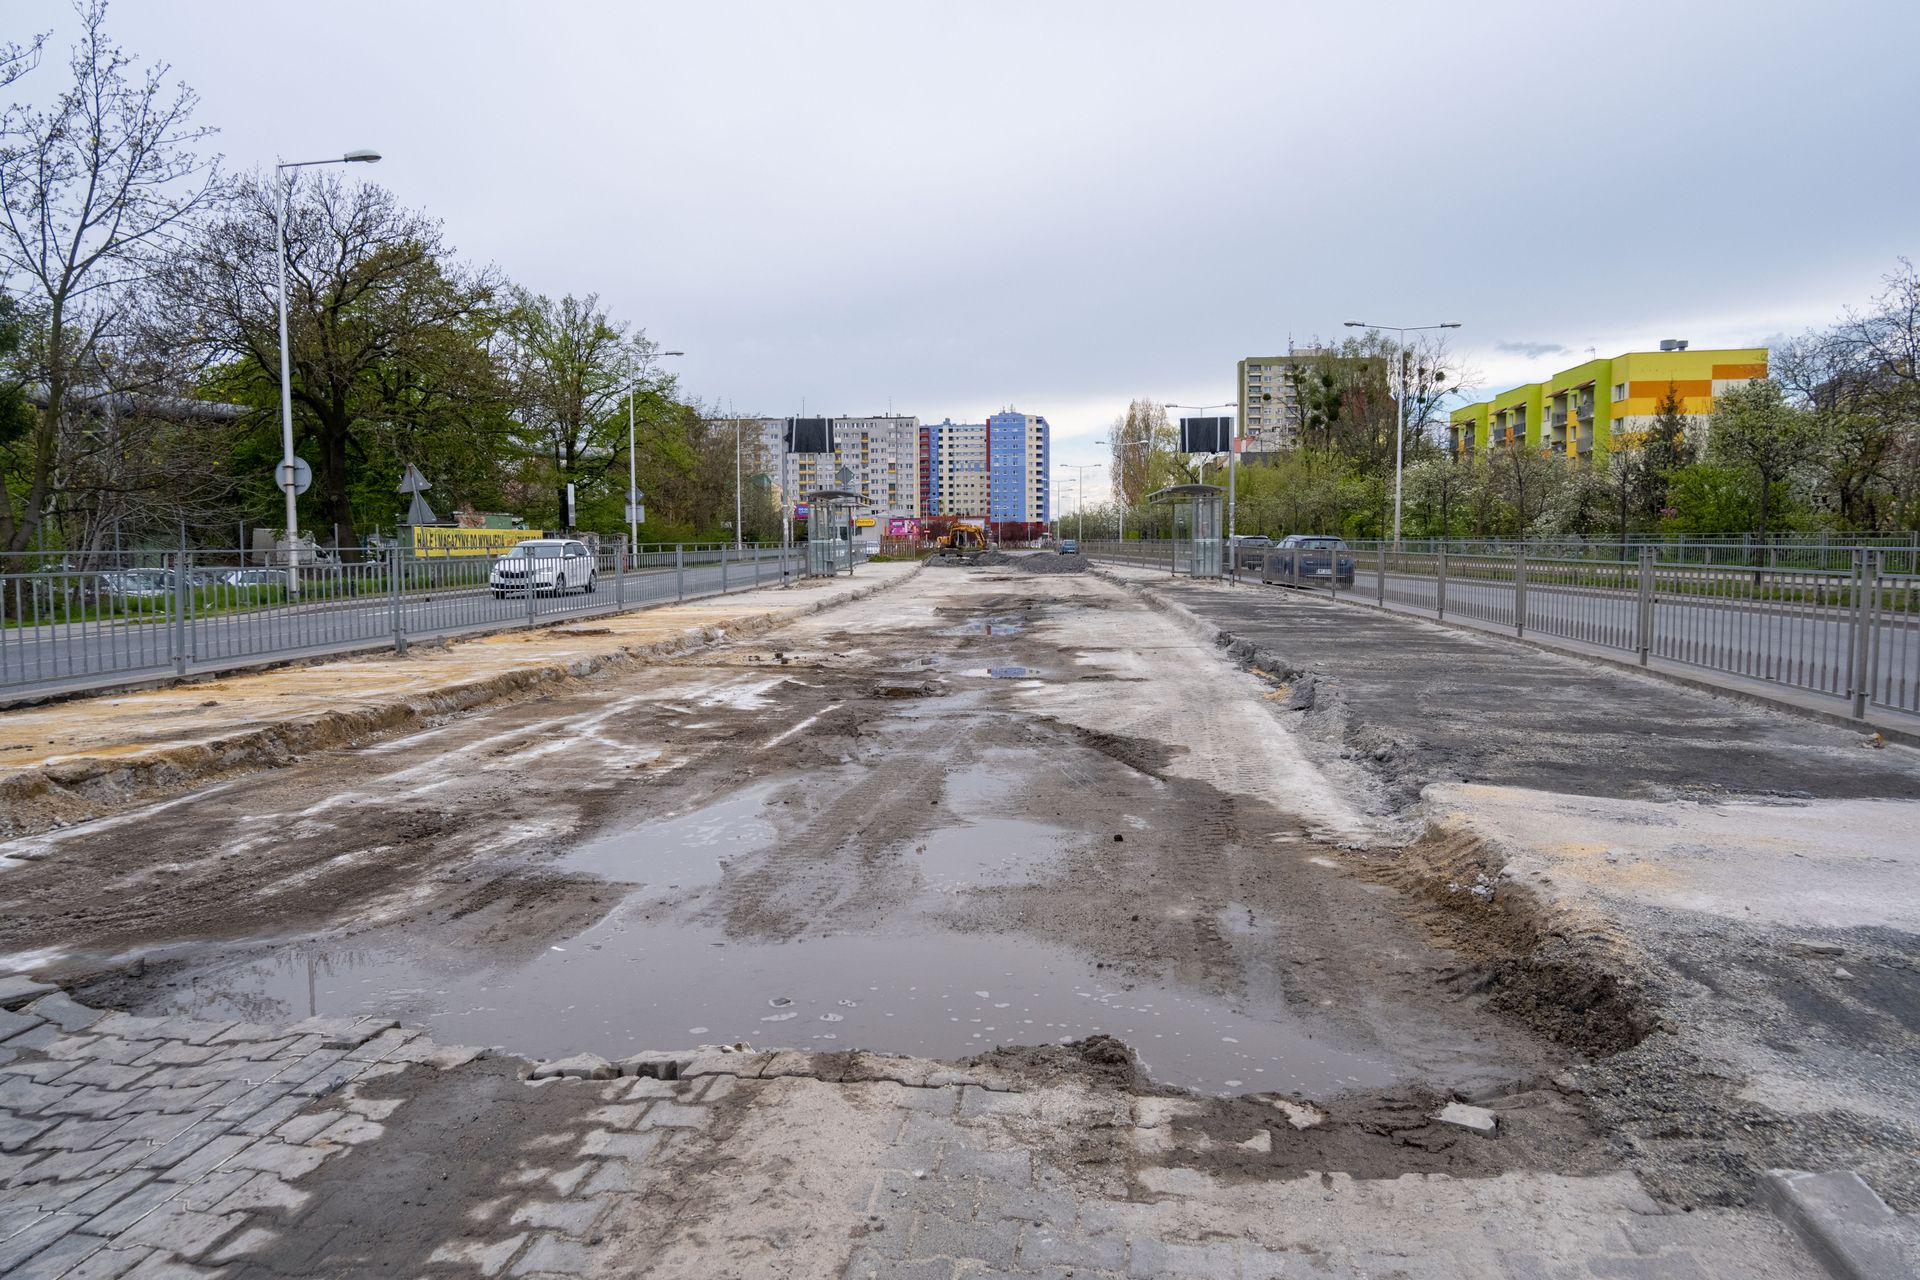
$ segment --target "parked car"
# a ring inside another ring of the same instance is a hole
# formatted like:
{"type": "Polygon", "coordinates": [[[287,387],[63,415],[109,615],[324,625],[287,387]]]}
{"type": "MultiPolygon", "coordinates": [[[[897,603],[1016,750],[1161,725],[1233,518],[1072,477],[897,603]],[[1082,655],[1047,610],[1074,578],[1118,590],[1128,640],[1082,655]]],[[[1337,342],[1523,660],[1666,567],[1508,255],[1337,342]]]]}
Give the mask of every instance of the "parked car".
{"type": "Polygon", "coordinates": [[[1341,538],[1335,536],[1298,534],[1285,537],[1274,547],[1264,553],[1263,582],[1302,585],[1330,582],[1335,585],[1350,588],[1354,585],[1355,563],[1341,538]]]}
{"type": "Polygon", "coordinates": [[[512,595],[524,595],[530,591],[559,595],[577,587],[589,594],[596,590],[596,560],[582,542],[565,539],[529,539],[516,545],[491,568],[488,585],[497,599],[512,595]]]}
{"type": "Polygon", "coordinates": [[[99,578],[99,588],[102,595],[120,599],[151,599],[168,596],[175,589],[172,571],[163,569],[134,569],[102,573],[99,578]]]}
{"type": "Polygon", "coordinates": [[[1234,565],[1237,570],[1259,571],[1262,567],[1266,553],[1273,545],[1272,539],[1265,535],[1237,535],[1232,540],[1234,559],[1234,565]]]}
{"type": "Polygon", "coordinates": [[[288,584],[287,571],[280,569],[262,568],[228,570],[221,575],[219,580],[223,585],[239,588],[255,588],[260,589],[285,588],[288,584]]]}
{"type": "Polygon", "coordinates": [[[1060,540],[1058,554],[1064,555],[1071,554],[1078,554],[1078,547],[1077,540],[1069,538],[1060,540]]]}

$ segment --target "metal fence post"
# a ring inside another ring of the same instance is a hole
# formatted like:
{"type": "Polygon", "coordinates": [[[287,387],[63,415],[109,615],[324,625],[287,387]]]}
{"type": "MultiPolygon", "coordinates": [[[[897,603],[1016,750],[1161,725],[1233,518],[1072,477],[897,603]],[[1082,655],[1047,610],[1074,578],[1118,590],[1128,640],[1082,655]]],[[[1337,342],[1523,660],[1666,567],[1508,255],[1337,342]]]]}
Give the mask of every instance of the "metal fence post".
{"type": "Polygon", "coordinates": [[[402,603],[400,549],[397,545],[389,550],[390,574],[390,602],[391,622],[395,653],[404,656],[407,652],[402,603]]]}
{"type": "Polygon", "coordinates": [[[1636,641],[1639,664],[1645,667],[1649,662],[1653,615],[1653,547],[1643,545],[1639,552],[1639,577],[1637,587],[1636,641]]]}
{"type": "Polygon", "coordinates": [[[1385,608],[1387,565],[1387,551],[1384,542],[1377,550],[1377,566],[1376,599],[1377,607],[1385,608]]]}
{"type": "Polygon", "coordinates": [[[174,665],[177,676],[185,676],[188,662],[186,622],[191,578],[188,557],[185,526],[183,521],[180,527],[179,551],[176,561],[176,577],[173,595],[174,615],[172,632],[174,665]]]}
{"type": "Polygon", "coordinates": [[[1526,608],[1526,556],[1524,547],[1516,553],[1515,566],[1515,619],[1516,635],[1523,637],[1525,630],[1526,608]]]}
{"type": "Polygon", "coordinates": [[[676,601],[684,601],[685,596],[684,583],[684,544],[675,544],[675,553],[676,601]]]}
{"type": "Polygon", "coordinates": [[[728,590],[728,571],[727,548],[723,543],[720,548],[720,593],[724,595],[728,590]]]}
{"type": "Polygon", "coordinates": [[[537,613],[538,585],[538,557],[530,557],[526,578],[527,620],[529,626],[534,624],[537,613]]]}
{"type": "Polygon", "coordinates": [[[1444,543],[1440,546],[1437,556],[1436,587],[1436,613],[1438,619],[1444,620],[1446,607],[1446,596],[1448,561],[1447,549],[1444,543]]]}
{"type": "Polygon", "coordinates": [[[624,581],[629,552],[626,535],[622,534],[617,537],[618,552],[615,562],[615,596],[616,612],[624,611],[624,581]]]}
{"type": "Polygon", "coordinates": [[[1877,565],[1866,551],[1857,549],[1854,553],[1854,595],[1850,621],[1849,686],[1855,719],[1865,719],[1871,684],[1868,656],[1870,635],[1869,591],[1877,594],[1877,565]]]}

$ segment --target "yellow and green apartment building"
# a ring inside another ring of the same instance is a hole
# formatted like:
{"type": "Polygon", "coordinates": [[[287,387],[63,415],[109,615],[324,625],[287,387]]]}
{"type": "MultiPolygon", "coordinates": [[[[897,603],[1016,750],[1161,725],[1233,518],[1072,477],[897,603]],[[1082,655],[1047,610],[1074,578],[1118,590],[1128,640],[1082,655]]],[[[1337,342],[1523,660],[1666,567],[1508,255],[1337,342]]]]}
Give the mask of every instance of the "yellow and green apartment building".
{"type": "Polygon", "coordinates": [[[1768,374],[1768,353],[1766,348],[1632,352],[1610,359],[1592,360],[1556,374],[1544,381],[1516,387],[1488,400],[1461,407],[1450,414],[1449,446],[1456,456],[1484,456],[1492,447],[1522,443],[1540,450],[1588,460],[1618,439],[1632,443],[1647,430],[1670,386],[1679,394],[1685,414],[1705,419],[1714,412],[1715,397],[1728,388],[1768,374]]]}

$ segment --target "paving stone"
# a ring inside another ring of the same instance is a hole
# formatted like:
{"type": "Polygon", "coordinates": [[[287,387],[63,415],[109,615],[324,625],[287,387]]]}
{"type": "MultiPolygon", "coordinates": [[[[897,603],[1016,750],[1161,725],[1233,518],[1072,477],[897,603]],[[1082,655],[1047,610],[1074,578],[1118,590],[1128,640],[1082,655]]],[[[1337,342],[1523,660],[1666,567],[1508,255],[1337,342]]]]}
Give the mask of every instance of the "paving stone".
{"type": "Polygon", "coordinates": [[[50,1152],[29,1170],[27,1177],[31,1182],[47,1182],[80,1178],[102,1166],[112,1155],[125,1148],[123,1144],[82,1150],[59,1150],[50,1152]]]}
{"type": "Polygon", "coordinates": [[[159,1038],[152,1033],[166,1023],[168,1019],[133,1015],[119,1011],[106,1012],[91,1028],[97,1033],[131,1040],[159,1038]]]}
{"type": "Polygon", "coordinates": [[[439,1246],[429,1258],[428,1262],[472,1267],[483,1276],[491,1277],[499,1274],[525,1242],[527,1236],[523,1233],[490,1244],[470,1241],[452,1242],[439,1246]]]}
{"type": "MultiPolygon", "coordinates": [[[[61,1114],[97,1118],[120,1115],[126,1108],[131,1098],[127,1092],[100,1088],[95,1086],[79,1086],[65,1098],[48,1106],[43,1114],[61,1114]]],[[[60,1082],[62,1088],[67,1087],[69,1079],[63,1076],[60,1082]]]]}
{"type": "MultiPolygon", "coordinates": [[[[36,1183],[24,1194],[36,1212],[66,1211],[66,1207],[109,1182],[117,1175],[96,1170],[83,1177],[59,1183],[36,1183]]],[[[6,1209],[0,1206],[0,1217],[4,1217],[6,1209]]],[[[0,1229],[0,1237],[4,1237],[5,1231],[0,1229]]]]}
{"type": "Polygon", "coordinates": [[[897,1261],[867,1250],[857,1252],[842,1273],[843,1280],[949,1280],[954,1275],[956,1263],[950,1260],[897,1261]]]}
{"type": "Polygon", "coordinates": [[[1033,1117],[1038,1115],[1041,1104],[1040,1095],[992,1091],[970,1085],[961,1089],[958,1114],[962,1116],[987,1116],[991,1115],[1033,1117]]]}
{"type": "Polygon", "coordinates": [[[102,1249],[88,1257],[76,1267],[64,1275],[60,1280],[119,1280],[147,1262],[155,1256],[155,1251],[136,1247],[123,1249],[102,1249]]]}
{"type": "Polygon", "coordinates": [[[348,1057],[368,1061],[382,1061],[410,1041],[418,1038],[419,1033],[395,1027],[381,1032],[349,1052],[348,1057]]]}
{"type": "Polygon", "coordinates": [[[191,1110],[211,1091],[212,1085],[202,1086],[179,1086],[137,1089],[121,1110],[131,1112],[181,1112],[191,1110]]]}
{"type": "Polygon", "coordinates": [[[63,992],[54,991],[28,1004],[26,1011],[57,1025],[63,1030],[69,1032],[83,1031],[102,1020],[106,1011],[93,1009],[77,1002],[63,992]]]}
{"type": "Polygon", "coordinates": [[[169,1020],[162,1033],[166,1037],[183,1041],[193,1045],[210,1045],[216,1042],[222,1034],[238,1024],[230,1020],[217,1021],[199,1020],[182,1017],[169,1020]]]}
{"type": "Polygon", "coordinates": [[[163,1040],[146,1057],[139,1060],[135,1065],[197,1065],[217,1056],[219,1051],[216,1047],[205,1045],[195,1045],[179,1041],[163,1040]]]}
{"type": "Polygon", "coordinates": [[[976,1260],[996,1265],[1010,1265],[1013,1261],[1021,1227],[1018,1223],[972,1223],[936,1214],[922,1214],[911,1242],[911,1255],[917,1259],[938,1256],[976,1260]]]}
{"type": "Polygon", "coordinates": [[[177,1185],[154,1181],[141,1186],[120,1198],[113,1206],[94,1215],[82,1224],[88,1233],[110,1238],[116,1237],[139,1220],[158,1209],[176,1196],[179,1190],[177,1185]]]}
{"type": "Polygon", "coordinates": [[[211,1280],[219,1275],[218,1271],[181,1262],[163,1250],[154,1250],[142,1263],[125,1274],[125,1280],[211,1280]]]}
{"type": "Polygon", "coordinates": [[[509,1225],[549,1230],[577,1238],[588,1238],[593,1227],[611,1206],[611,1200],[605,1197],[579,1197],[556,1201],[532,1201],[518,1205],[509,1218],[509,1225]]]}
{"type": "Polygon", "coordinates": [[[55,986],[31,978],[24,975],[15,974],[0,977],[0,1007],[12,1009],[29,1001],[57,991],[55,986]]]}
{"type": "Polygon", "coordinates": [[[1498,1132],[1498,1114],[1489,1109],[1451,1101],[1435,1115],[1434,1119],[1441,1123],[1463,1128],[1487,1136],[1492,1136],[1498,1132]]]}
{"type": "Polygon", "coordinates": [[[186,1207],[211,1212],[224,1200],[259,1175],[254,1170],[231,1168],[214,1168],[190,1181],[176,1183],[180,1189],[175,1199],[186,1207]]]}
{"type": "Polygon", "coordinates": [[[513,1265],[512,1274],[519,1276],[539,1274],[555,1274],[573,1277],[585,1276],[590,1269],[591,1256],[584,1246],[552,1234],[543,1234],[534,1237],[527,1249],[513,1265]]]}
{"type": "Polygon", "coordinates": [[[639,1165],[625,1160],[611,1159],[596,1163],[594,1170],[581,1187],[582,1194],[590,1196],[606,1193],[626,1193],[636,1190],[641,1184],[641,1179],[635,1172],[639,1165]]]}
{"type": "Polygon", "coordinates": [[[41,1160],[42,1153],[29,1151],[18,1153],[0,1153],[0,1187],[5,1187],[25,1182],[32,1166],[41,1160]]]}
{"type": "Polygon", "coordinates": [[[93,1061],[125,1065],[131,1064],[148,1055],[158,1046],[158,1041],[139,1039],[126,1039],[111,1035],[101,1034],[89,1047],[88,1057],[93,1061]]]}
{"type": "Polygon", "coordinates": [[[215,1215],[170,1202],[132,1225],[113,1239],[116,1247],[132,1244],[144,1245],[169,1252],[188,1261],[197,1258],[241,1226],[245,1220],[242,1215],[215,1215]]]}
{"type": "Polygon", "coordinates": [[[259,1140],[249,1135],[223,1134],[214,1137],[184,1159],[172,1164],[161,1173],[161,1178],[178,1182],[189,1182],[214,1170],[224,1167],[259,1140]]]}
{"type": "MultiPolygon", "coordinates": [[[[98,1238],[69,1232],[6,1272],[8,1280],[50,1280],[71,1275],[74,1269],[105,1247],[105,1242],[98,1238]]],[[[4,1245],[0,1245],[0,1258],[4,1257],[4,1245]]]]}
{"type": "Polygon", "coordinates": [[[116,1119],[101,1120],[67,1117],[34,1141],[35,1149],[60,1150],[83,1150],[105,1145],[109,1137],[126,1122],[116,1119]]]}
{"type": "Polygon", "coordinates": [[[351,1146],[374,1140],[386,1130],[384,1126],[356,1115],[348,1115],[338,1120],[313,1140],[318,1143],[351,1146]]]}
{"type": "Polygon", "coordinates": [[[298,1144],[309,1142],[341,1119],[344,1113],[331,1109],[301,1111],[272,1130],[272,1135],[283,1141],[298,1144]]]}
{"type": "Polygon", "coordinates": [[[69,1085],[90,1085],[109,1090],[120,1091],[128,1089],[150,1074],[152,1069],[114,1063],[93,1057],[86,1061],[73,1064],[63,1079],[69,1085]]]}
{"type": "Polygon", "coordinates": [[[487,1055],[487,1049],[468,1046],[439,1046],[427,1039],[418,1039],[409,1042],[390,1054],[388,1060],[419,1064],[444,1070],[454,1068],[487,1055]]]}
{"type": "Polygon", "coordinates": [[[623,1096],[630,1101],[673,1100],[690,1093],[695,1086],[691,1083],[665,1080],[647,1077],[639,1077],[626,1087],[623,1096]]]}
{"type": "Polygon", "coordinates": [[[211,1207],[214,1212],[223,1214],[261,1210],[283,1210],[297,1213],[311,1198],[311,1193],[299,1190],[271,1173],[261,1172],[254,1174],[224,1199],[211,1207]]]}
{"type": "Polygon", "coordinates": [[[50,1083],[71,1074],[81,1063],[68,1059],[20,1058],[8,1063],[4,1069],[6,1074],[26,1079],[38,1083],[50,1083]]]}
{"type": "Polygon", "coordinates": [[[12,1276],[13,1270],[35,1255],[53,1246],[71,1231],[72,1222],[63,1216],[49,1214],[37,1218],[32,1224],[18,1230],[0,1241],[0,1275],[12,1276]]]}
{"type": "Polygon", "coordinates": [[[970,1182],[929,1177],[916,1178],[910,1173],[887,1173],[881,1177],[872,1201],[873,1213],[888,1214],[900,1211],[923,1211],[959,1220],[973,1217],[977,1186],[970,1182]]]}
{"type": "Polygon", "coordinates": [[[240,1021],[229,1024],[216,1034],[209,1038],[208,1043],[229,1044],[257,1042],[277,1042],[292,1039],[286,1030],[268,1024],[240,1021]]]}
{"type": "Polygon", "coordinates": [[[1035,1267],[1052,1265],[1103,1268],[1110,1270],[1124,1270],[1128,1264],[1128,1244],[1126,1238],[1118,1234],[1082,1235],[1043,1225],[1028,1225],[1022,1232],[1017,1256],[1022,1267],[1035,1267]]]}
{"type": "Polygon", "coordinates": [[[578,1151],[581,1156],[605,1156],[628,1160],[643,1161],[650,1159],[658,1148],[661,1137],[654,1133],[628,1133],[598,1129],[588,1132],[581,1141],[578,1151]]]}
{"type": "Polygon", "coordinates": [[[63,1211],[84,1220],[104,1213],[118,1204],[133,1192],[153,1181],[153,1172],[145,1170],[129,1170],[115,1175],[63,1206],[63,1211]]]}
{"type": "Polygon", "coordinates": [[[118,1140],[144,1142],[154,1145],[161,1145],[171,1141],[203,1122],[204,1117],[198,1113],[142,1113],[119,1119],[119,1127],[113,1131],[118,1140]]]}
{"type": "Polygon", "coordinates": [[[639,1120],[635,1127],[641,1131],[657,1129],[695,1129],[705,1124],[709,1114],[704,1108],[656,1102],[639,1120]]]}
{"type": "Polygon", "coordinates": [[[47,1046],[60,1040],[66,1034],[56,1025],[45,1021],[36,1026],[18,1033],[6,1040],[6,1048],[17,1051],[43,1052],[47,1046]]]}
{"type": "Polygon", "coordinates": [[[296,1180],[317,1167],[330,1153],[330,1149],[307,1146],[298,1146],[271,1139],[262,1139],[234,1158],[232,1162],[236,1167],[251,1168],[274,1174],[288,1181],[296,1180]]]}
{"type": "Polygon", "coordinates": [[[623,1103],[599,1107],[587,1114],[586,1123],[613,1129],[630,1129],[637,1123],[649,1104],[643,1103],[623,1103]]]}
{"type": "Polygon", "coordinates": [[[257,1133],[269,1132],[306,1108],[307,1100],[288,1096],[288,1086],[276,1081],[269,1081],[252,1087],[248,1092],[222,1106],[212,1118],[219,1123],[233,1124],[237,1131],[257,1133]]]}
{"type": "Polygon", "coordinates": [[[1238,1280],[1240,1272],[1237,1248],[1230,1244],[1201,1245],[1166,1243],[1143,1236],[1133,1239],[1128,1275],[1143,1280],[1159,1280],[1163,1277],[1178,1277],[1182,1280],[1238,1280]]]}
{"type": "Polygon", "coordinates": [[[11,1152],[20,1149],[36,1136],[54,1127],[58,1122],[57,1118],[46,1117],[34,1118],[17,1116],[8,1112],[0,1112],[0,1152],[11,1152]]]}
{"type": "Polygon", "coordinates": [[[36,1015],[0,1007],[0,1043],[20,1033],[38,1026],[43,1020],[36,1015]]]}
{"type": "Polygon", "coordinates": [[[989,1183],[982,1186],[975,1217],[982,1220],[996,1218],[1052,1225],[1063,1230],[1071,1230],[1076,1220],[1077,1204],[1068,1194],[1030,1189],[1008,1189],[989,1183]]]}
{"type": "Polygon", "coordinates": [[[711,1051],[696,1052],[682,1067],[678,1076],[685,1081],[712,1075],[730,1075],[742,1078],[762,1078],[766,1069],[776,1055],[769,1051],[734,1053],[711,1051]]]}
{"type": "Polygon", "coordinates": [[[1008,1188],[1026,1188],[1032,1185],[1032,1160],[1026,1151],[976,1151],[960,1149],[949,1152],[940,1165],[940,1174],[943,1178],[956,1177],[974,1177],[989,1180],[1008,1188]]]}
{"type": "Polygon", "coordinates": [[[91,1057],[91,1049],[101,1037],[68,1031],[50,1044],[44,1051],[49,1057],[65,1060],[77,1060],[91,1057]]]}

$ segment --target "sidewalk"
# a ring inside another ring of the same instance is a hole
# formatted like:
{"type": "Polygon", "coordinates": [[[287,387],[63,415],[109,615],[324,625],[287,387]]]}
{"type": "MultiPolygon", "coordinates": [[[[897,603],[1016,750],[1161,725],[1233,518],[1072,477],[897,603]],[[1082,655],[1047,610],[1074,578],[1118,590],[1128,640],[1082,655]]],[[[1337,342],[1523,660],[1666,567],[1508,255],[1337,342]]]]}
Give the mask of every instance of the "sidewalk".
{"type": "MultiPolygon", "coordinates": [[[[875,1055],[685,1051],[617,1067],[586,1057],[540,1069],[570,1074],[535,1082],[531,1064],[438,1046],[383,1019],[312,1019],[286,1027],[103,1014],[54,993],[0,1017],[0,1267],[13,1279],[391,1275],[978,1280],[993,1276],[1225,1278],[1229,1280],[1581,1280],[1643,1276],[1784,1280],[1821,1273],[1787,1227],[1761,1210],[1662,1211],[1628,1175],[1409,1175],[1374,1180],[1298,1167],[1298,1149],[1314,1135],[1284,1110],[1251,1102],[1139,1096],[1068,1068],[1047,1076],[875,1055]]],[[[1411,1117],[1401,1122],[1406,1141],[1498,1148],[1523,1137],[1486,1137],[1411,1117]]],[[[1817,1225],[1834,1225],[1834,1211],[1798,1188],[1817,1225]]]]}
{"type": "Polygon", "coordinates": [[[1337,599],[1316,591],[1291,592],[1289,588],[1266,585],[1244,576],[1238,585],[1225,580],[1212,584],[1141,566],[1100,561],[1098,567],[1118,580],[1139,585],[1164,586],[1175,584],[1262,593],[1282,592],[1350,607],[1361,607],[1553,653],[1568,655],[1621,671],[1646,675],[1685,687],[1784,710],[1865,733],[1878,732],[1920,747],[1920,716],[1881,706],[1869,707],[1866,721],[1853,720],[1847,700],[1785,684],[1736,675],[1653,656],[1644,667],[1628,652],[1557,636],[1537,634],[1516,637],[1510,629],[1457,615],[1440,620],[1432,611],[1394,602],[1381,611],[1369,592],[1343,592],[1337,599]]]}
{"type": "Polygon", "coordinates": [[[555,681],[589,676],[612,666],[671,655],[726,635],[751,634],[902,582],[920,567],[915,563],[863,564],[857,576],[773,587],[707,600],[438,643],[416,642],[405,657],[388,654],[314,662],[119,694],[104,694],[8,712],[0,723],[0,837],[25,835],[80,821],[142,797],[174,791],[229,773],[281,765],[303,751],[348,745],[532,691],[555,681]]]}

